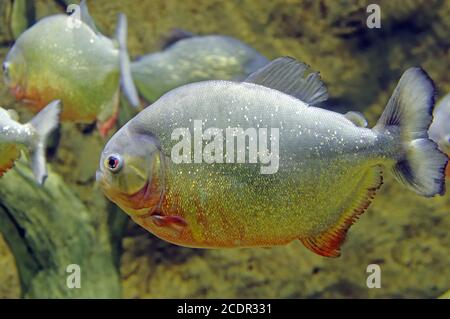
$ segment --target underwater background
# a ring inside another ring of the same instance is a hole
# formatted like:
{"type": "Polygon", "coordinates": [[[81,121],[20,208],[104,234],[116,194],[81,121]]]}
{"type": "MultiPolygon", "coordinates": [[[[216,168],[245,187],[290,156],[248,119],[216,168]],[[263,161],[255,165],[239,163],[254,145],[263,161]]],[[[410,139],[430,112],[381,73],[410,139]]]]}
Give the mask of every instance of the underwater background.
{"type": "MultiPolygon", "coordinates": [[[[95,183],[95,172],[105,141],[96,131],[86,130],[83,126],[63,123],[58,135],[62,137],[50,151],[48,158],[51,173],[45,191],[32,184],[27,164],[20,163],[0,180],[0,277],[0,298],[54,298],[75,297],[126,298],[437,298],[450,289],[450,195],[428,199],[417,195],[394,182],[389,172],[384,173],[385,183],[369,208],[349,232],[340,258],[330,259],[317,256],[297,242],[281,247],[269,248],[203,250],[178,247],[161,240],[128,220],[127,216],[105,198],[95,183]],[[72,263],[80,264],[83,276],[81,289],[69,289],[65,286],[66,266],[72,263]],[[368,264],[379,264],[382,270],[381,289],[369,289],[366,284],[368,264]]],[[[160,50],[163,40],[175,27],[197,34],[219,34],[232,36],[248,44],[270,59],[280,56],[291,56],[319,70],[329,90],[331,109],[338,111],[357,110],[363,112],[373,127],[403,71],[412,66],[422,66],[435,82],[439,98],[450,91],[450,0],[375,1],[381,8],[381,29],[369,29],[366,25],[368,1],[300,0],[240,1],[187,0],[183,1],[89,0],[89,10],[100,30],[106,35],[113,35],[118,13],[123,11],[128,17],[128,47],[132,59],[147,53],[160,50]]],[[[10,10],[11,1],[1,1],[0,6],[0,58],[2,62],[14,40],[14,22],[10,10]]],[[[33,0],[36,19],[63,11],[69,1],[33,0]]],[[[23,123],[32,115],[10,96],[4,84],[0,82],[0,106],[18,109],[23,123]]]]}

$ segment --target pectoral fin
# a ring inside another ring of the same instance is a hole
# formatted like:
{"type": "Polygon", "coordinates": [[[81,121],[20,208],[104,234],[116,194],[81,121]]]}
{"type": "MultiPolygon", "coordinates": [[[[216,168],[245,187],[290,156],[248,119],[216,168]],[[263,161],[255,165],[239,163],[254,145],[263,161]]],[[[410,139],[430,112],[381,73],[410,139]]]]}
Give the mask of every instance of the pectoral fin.
{"type": "Polygon", "coordinates": [[[117,122],[118,117],[119,113],[119,90],[117,90],[114,95],[112,99],[106,104],[101,113],[98,114],[97,119],[97,127],[102,137],[106,137],[109,131],[114,127],[117,122]]]}
{"type": "Polygon", "coordinates": [[[153,221],[157,226],[162,227],[168,227],[173,228],[180,231],[184,229],[187,225],[187,223],[184,218],[175,215],[169,216],[155,214],[151,216],[151,217],[153,221]]]}

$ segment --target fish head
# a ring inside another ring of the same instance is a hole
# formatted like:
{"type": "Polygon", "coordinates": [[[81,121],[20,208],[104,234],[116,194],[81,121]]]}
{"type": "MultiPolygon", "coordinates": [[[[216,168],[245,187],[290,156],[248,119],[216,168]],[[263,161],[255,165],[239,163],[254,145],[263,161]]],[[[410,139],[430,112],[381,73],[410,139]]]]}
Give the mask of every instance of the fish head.
{"type": "Polygon", "coordinates": [[[13,96],[18,100],[23,99],[25,94],[26,88],[26,83],[27,65],[25,57],[19,44],[15,44],[9,52],[5,60],[2,65],[2,69],[4,81],[13,96]]]}
{"type": "Polygon", "coordinates": [[[163,195],[164,185],[164,167],[162,160],[161,152],[158,145],[157,139],[150,135],[132,132],[125,127],[114,135],[105,147],[102,153],[96,176],[97,181],[100,185],[105,195],[119,206],[132,217],[143,216],[153,210],[161,201],[163,195]]]}

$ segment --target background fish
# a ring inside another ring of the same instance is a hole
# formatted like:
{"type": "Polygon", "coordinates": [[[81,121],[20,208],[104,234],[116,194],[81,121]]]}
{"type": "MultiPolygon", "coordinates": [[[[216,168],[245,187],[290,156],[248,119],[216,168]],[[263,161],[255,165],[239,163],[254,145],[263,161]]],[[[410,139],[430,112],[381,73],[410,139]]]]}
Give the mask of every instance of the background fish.
{"type": "Polygon", "coordinates": [[[431,196],[445,193],[443,172],[448,159],[427,136],[433,105],[434,87],[425,72],[418,68],[411,68],[404,73],[376,126],[371,129],[357,126],[343,115],[311,106],[326,99],[327,93],[316,72],[304,77],[306,66],[289,58],[280,58],[250,76],[245,82],[209,81],[186,85],[170,92],[139,114],[113,136],[103,151],[97,177],[107,197],[116,203],[139,224],[159,237],[176,244],[193,247],[237,247],[282,245],[298,238],[307,247],[320,255],[334,257],[340,254],[339,249],[347,231],[360,214],[365,211],[382,182],[382,166],[391,169],[397,179],[420,195],[431,196]],[[235,127],[256,127],[279,128],[279,171],[271,175],[261,175],[259,164],[184,163],[176,164],[170,160],[171,151],[176,142],[170,136],[179,127],[192,128],[192,122],[200,118],[210,127],[218,128],[235,127]]]}
{"type": "MultiPolygon", "coordinates": [[[[429,130],[430,137],[439,145],[440,149],[444,152],[450,157],[450,94],[447,94],[438,104],[435,109],[433,114],[434,118],[429,130]]],[[[447,165],[446,176],[450,178],[450,165],[447,165]]]]}
{"type": "Polygon", "coordinates": [[[154,101],[168,91],[185,84],[206,80],[243,80],[250,74],[269,62],[266,58],[244,43],[232,37],[218,35],[196,36],[181,31],[174,33],[164,51],[148,54],[131,63],[132,76],[140,93],[149,101],[154,101]]]}
{"type": "Polygon", "coordinates": [[[60,101],[53,101],[41,111],[27,124],[19,124],[7,110],[0,108],[0,177],[13,166],[15,161],[19,158],[20,154],[19,150],[23,145],[31,151],[31,165],[36,180],[39,184],[43,184],[47,175],[45,155],[45,148],[47,137],[57,126],[59,121],[60,107],[60,101]]]}
{"type": "Polygon", "coordinates": [[[87,10],[86,4],[83,0],[80,6],[80,13],[74,12],[71,16],[61,15],[55,15],[44,18],[23,33],[17,40],[8,54],[3,66],[4,77],[11,92],[17,99],[25,102],[32,110],[37,111],[53,100],[60,99],[64,107],[61,116],[61,121],[71,121],[79,123],[91,123],[97,119],[100,123],[106,123],[101,128],[101,133],[105,134],[112,125],[117,115],[119,100],[119,81],[132,105],[137,106],[139,102],[131,77],[126,42],[127,23],[125,15],[120,15],[117,30],[116,40],[112,40],[99,33],[87,10]]]}

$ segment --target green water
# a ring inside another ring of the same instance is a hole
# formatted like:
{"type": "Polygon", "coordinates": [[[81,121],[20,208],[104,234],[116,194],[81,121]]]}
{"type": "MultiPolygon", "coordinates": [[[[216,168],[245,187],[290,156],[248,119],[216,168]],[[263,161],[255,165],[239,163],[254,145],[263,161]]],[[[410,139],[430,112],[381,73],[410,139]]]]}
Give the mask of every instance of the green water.
{"type": "MultiPolygon", "coordinates": [[[[314,255],[296,241],[287,246],[267,249],[199,250],[174,246],[160,240],[131,222],[127,223],[123,236],[120,232],[125,216],[106,200],[94,182],[99,155],[105,142],[96,132],[84,133],[80,126],[63,123],[58,147],[49,155],[50,176],[49,182],[56,190],[50,194],[19,185],[29,173],[25,165],[20,165],[0,180],[0,228],[6,235],[0,241],[0,298],[30,297],[117,296],[128,298],[176,297],[337,298],[397,297],[408,298],[432,298],[440,296],[450,288],[450,195],[427,199],[410,192],[394,181],[389,172],[385,172],[385,183],[369,209],[350,230],[339,259],[328,259],[314,255]],[[68,292],[64,287],[66,274],[64,265],[68,263],[82,263],[87,288],[68,292]],[[15,229],[8,212],[16,208],[23,212],[18,221],[27,225],[27,213],[42,216],[32,220],[41,223],[26,235],[15,229]],[[381,289],[369,289],[366,284],[368,264],[378,264],[381,268],[381,289]],[[49,247],[44,256],[29,256],[38,248],[31,246],[28,250],[16,242],[28,236],[33,244],[49,238],[49,247]],[[57,254],[59,237],[66,243],[62,252],[57,254]],[[102,282],[110,282],[103,288],[95,289],[97,277],[102,282]],[[50,211],[53,203],[70,211],[50,211]],[[84,230],[72,232],[65,220],[84,230]],[[42,199],[59,197],[49,204],[42,199]],[[28,280],[26,285],[20,283],[20,275],[28,280]],[[57,280],[55,286],[45,284],[57,280]],[[51,218],[42,218],[51,212],[51,218]]],[[[331,96],[329,107],[340,111],[359,110],[367,116],[371,125],[375,123],[402,72],[410,66],[422,66],[435,82],[440,97],[450,91],[450,1],[381,1],[381,29],[367,29],[366,1],[255,1],[214,1],[210,0],[174,1],[126,1],[96,0],[89,3],[90,12],[101,30],[108,35],[114,34],[117,13],[124,12],[129,20],[129,50],[132,58],[159,49],[163,39],[173,27],[200,34],[225,34],[242,40],[269,58],[292,56],[320,71],[331,96]]],[[[12,42],[9,17],[0,3],[0,57],[2,61],[12,42]]],[[[63,11],[62,1],[36,0],[36,15],[41,17],[63,11]]],[[[14,102],[1,82],[0,87],[0,106],[17,108],[23,121],[31,116],[19,103],[14,102]]]]}

